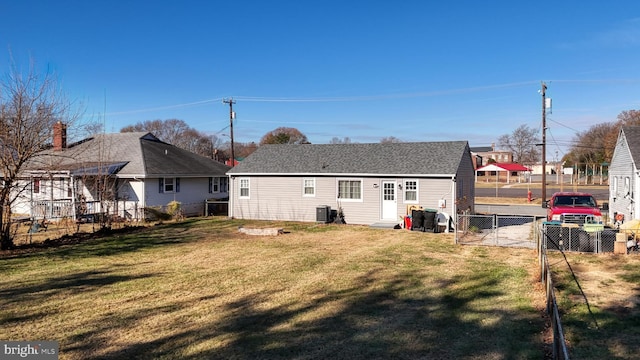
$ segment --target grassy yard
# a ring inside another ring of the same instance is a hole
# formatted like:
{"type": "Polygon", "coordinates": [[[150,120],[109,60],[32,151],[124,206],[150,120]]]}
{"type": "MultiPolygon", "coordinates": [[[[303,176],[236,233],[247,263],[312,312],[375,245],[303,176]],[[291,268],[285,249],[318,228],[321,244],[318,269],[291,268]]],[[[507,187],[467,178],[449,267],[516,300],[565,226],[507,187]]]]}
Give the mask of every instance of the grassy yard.
{"type": "Polygon", "coordinates": [[[31,252],[0,254],[0,339],[21,340],[59,340],[62,359],[132,358],[165,359],[375,359],[544,359],[548,334],[545,330],[544,299],[540,284],[535,250],[453,245],[453,235],[378,229],[349,225],[320,225],[305,223],[270,223],[194,218],[144,229],[31,252]],[[253,236],[238,233],[238,226],[282,227],[286,233],[276,236],[253,236]]]}
{"type": "Polygon", "coordinates": [[[562,319],[566,339],[570,346],[570,351],[573,359],[597,360],[602,359],[640,359],[640,255],[634,253],[627,255],[566,253],[568,264],[560,252],[550,252],[550,264],[562,319]]]}

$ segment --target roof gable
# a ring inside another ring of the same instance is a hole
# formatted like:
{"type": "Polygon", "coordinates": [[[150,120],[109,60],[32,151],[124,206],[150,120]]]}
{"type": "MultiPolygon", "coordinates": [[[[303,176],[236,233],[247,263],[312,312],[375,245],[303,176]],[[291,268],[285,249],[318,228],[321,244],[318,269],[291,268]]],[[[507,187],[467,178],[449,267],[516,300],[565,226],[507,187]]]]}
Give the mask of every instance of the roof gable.
{"type": "Polygon", "coordinates": [[[465,155],[471,159],[467,141],[451,141],[449,142],[426,142],[404,143],[336,144],[262,145],[257,150],[238,165],[227,173],[232,175],[251,174],[307,174],[366,175],[370,174],[389,175],[455,175],[465,155]]]}

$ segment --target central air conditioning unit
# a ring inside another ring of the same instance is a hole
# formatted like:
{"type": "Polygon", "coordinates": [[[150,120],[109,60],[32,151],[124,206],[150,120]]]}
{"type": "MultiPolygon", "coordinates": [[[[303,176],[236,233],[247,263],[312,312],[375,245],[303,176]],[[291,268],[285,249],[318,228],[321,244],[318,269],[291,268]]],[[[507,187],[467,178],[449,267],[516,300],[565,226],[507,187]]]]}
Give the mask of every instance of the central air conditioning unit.
{"type": "Polygon", "coordinates": [[[326,223],[330,222],[331,207],[329,206],[318,206],[316,209],[316,222],[326,223]]]}

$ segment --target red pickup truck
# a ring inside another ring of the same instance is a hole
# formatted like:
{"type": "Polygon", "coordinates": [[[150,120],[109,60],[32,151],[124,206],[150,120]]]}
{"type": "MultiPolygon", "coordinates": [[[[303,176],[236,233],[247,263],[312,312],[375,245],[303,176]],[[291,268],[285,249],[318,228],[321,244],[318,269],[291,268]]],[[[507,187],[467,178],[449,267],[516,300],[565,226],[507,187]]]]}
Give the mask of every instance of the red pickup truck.
{"type": "Polygon", "coordinates": [[[557,192],[552,195],[551,199],[545,202],[545,206],[547,209],[547,220],[552,221],[556,221],[564,223],[570,223],[582,225],[587,221],[594,223],[602,223],[602,214],[595,199],[591,194],[578,192],[557,192]]]}

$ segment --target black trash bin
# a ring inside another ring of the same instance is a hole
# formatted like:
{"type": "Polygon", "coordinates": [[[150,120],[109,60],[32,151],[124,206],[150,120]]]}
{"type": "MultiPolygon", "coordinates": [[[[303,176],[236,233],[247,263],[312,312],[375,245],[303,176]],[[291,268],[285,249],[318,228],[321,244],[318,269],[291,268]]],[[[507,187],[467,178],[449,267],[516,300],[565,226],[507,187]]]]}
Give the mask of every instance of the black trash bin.
{"type": "Polygon", "coordinates": [[[437,228],[436,217],[436,211],[426,210],[424,212],[424,222],[423,227],[425,231],[428,230],[435,232],[436,232],[437,228]]]}
{"type": "Polygon", "coordinates": [[[424,211],[422,210],[412,210],[412,219],[411,230],[424,231],[424,211]]]}

